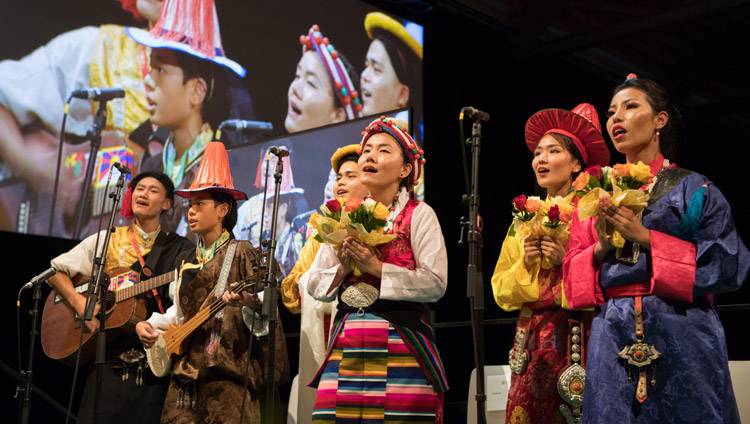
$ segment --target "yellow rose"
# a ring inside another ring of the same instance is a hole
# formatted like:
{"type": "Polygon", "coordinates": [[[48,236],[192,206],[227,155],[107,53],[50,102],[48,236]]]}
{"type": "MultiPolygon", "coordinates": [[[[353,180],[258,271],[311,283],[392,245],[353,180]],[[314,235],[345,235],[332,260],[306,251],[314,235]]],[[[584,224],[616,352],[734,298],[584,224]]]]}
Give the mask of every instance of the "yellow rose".
{"type": "Polygon", "coordinates": [[[383,220],[387,219],[390,213],[388,209],[382,203],[378,203],[375,207],[373,211],[373,216],[377,219],[381,219],[383,220]]]}
{"type": "Polygon", "coordinates": [[[630,171],[630,175],[634,178],[644,183],[649,183],[653,177],[650,167],[641,161],[640,161],[635,165],[631,164],[630,171]]]}

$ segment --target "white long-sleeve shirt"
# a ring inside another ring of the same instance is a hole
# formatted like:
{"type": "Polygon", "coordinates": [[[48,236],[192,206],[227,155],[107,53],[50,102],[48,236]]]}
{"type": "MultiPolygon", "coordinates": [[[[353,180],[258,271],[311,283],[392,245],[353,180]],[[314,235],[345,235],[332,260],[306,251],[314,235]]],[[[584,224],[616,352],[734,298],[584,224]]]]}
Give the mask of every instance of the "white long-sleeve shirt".
{"type": "MultiPolygon", "coordinates": [[[[439,300],[445,293],[447,286],[447,255],[441,228],[433,209],[423,201],[413,211],[410,230],[411,244],[415,262],[414,270],[383,262],[380,290],[380,299],[430,303],[439,300]]],[[[323,245],[318,252],[310,270],[301,277],[300,287],[307,287],[308,292],[313,298],[323,301],[330,301],[336,298],[337,290],[327,294],[340,265],[336,252],[330,245],[323,245]]],[[[404,208],[408,200],[408,191],[401,189],[396,207],[391,213],[388,220],[390,228],[390,219],[396,217],[404,208]]]]}

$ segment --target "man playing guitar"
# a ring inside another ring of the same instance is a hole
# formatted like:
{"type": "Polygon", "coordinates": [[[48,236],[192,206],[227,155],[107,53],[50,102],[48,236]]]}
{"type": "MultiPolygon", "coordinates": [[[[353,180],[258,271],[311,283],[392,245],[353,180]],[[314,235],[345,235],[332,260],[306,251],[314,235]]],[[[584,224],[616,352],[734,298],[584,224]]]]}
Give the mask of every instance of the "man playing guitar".
{"type": "MultiPolygon", "coordinates": [[[[194,245],[183,237],[162,232],[159,223],[160,215],[171,208],[174,200],[174,185],[166,174],[154,172],[145,172],[134,177],[123,199],[123,216],[134,218],[133,224],[127,227],[117,227],[111,236],[103,271],[109,272],[122,267],[128,267],[141,274],[141,279],[163,274],[170,271],[177,255],[185,250],[194,249],[194,245]]],[[[105,369],[102,386],[101,403],[107,407],[102,409],[102,422],[122,421],[124,416],[133,415],[126,422],[158,423],[169,379],[158,379],[149,372],[143,372],[141,345],[136,334],[132,334],[115,340],[110,340],[107,347],[105,369]]],[[[71,250],[53,259],[50,263],[59,271],[48,281],[63,300],[80,317],[84,317],[86,297],[76,291],[71,278],[90,274],[96,249],[97,234],[92,234],[71,250]]],[[[91,422],[93,417],[95,381],[95,374],[92,370],[88,377],[78,416],[79,422],[91,422]]],[[[156,312],[165,311],[171,304],[166,285],[152,291],[147,301],[147,317],[156,312]]],[[[91,321],[84,321],[85,331],[94,332],[99,329],[98,311],[91,321]]],[[[103,231],[99,236],[99,244],[103,243],[104,237],[103,231]]],[[[109,287],[113,290],[121,287],[109,287]]]]}

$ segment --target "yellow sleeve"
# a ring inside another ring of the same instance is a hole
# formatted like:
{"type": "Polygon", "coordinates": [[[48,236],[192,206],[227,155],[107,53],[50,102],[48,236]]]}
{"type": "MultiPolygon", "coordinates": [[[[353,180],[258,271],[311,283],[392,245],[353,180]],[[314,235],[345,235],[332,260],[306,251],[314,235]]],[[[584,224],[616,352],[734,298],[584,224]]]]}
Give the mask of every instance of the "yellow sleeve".
{"type": "Polygon", "coordinates": [[[296,263],[285,279],[281,282],[281,295],[283,304],[291,312],[295,314],[300,313],[299,282],[302,275],[309,270],[321,245],[315,238],[316,233],[313,233],[304,245],[301,250],[296,263]]]}
{"type": "Polygon", "coordinates": [[[538,273],[541,261],[536,262],[531,270],[527,270],[524,264],[523,238],[508,234],[504,240],[496,267],[491,279],[493,294],[496,302],[504,311],[511,311],[520,309],[524,303],[537,301],[539,297],[538,273]]]}

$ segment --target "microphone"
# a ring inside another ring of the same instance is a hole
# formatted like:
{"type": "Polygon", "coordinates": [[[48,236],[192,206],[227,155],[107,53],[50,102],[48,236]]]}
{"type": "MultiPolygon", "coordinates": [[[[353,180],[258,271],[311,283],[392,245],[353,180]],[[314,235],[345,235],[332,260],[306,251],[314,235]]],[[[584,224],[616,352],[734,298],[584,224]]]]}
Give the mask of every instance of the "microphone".
{"type": "Polygon", "coordinates": [[[225,129],[230,130],[240,131],[244,133],[269,133],[273,131],[273,125],[269,122],[234,119],[222,121],[219,127],[219,130],[225,129]]]}
{"type": "Polygon", "coordinates": [[[57,273],[57,270],[54,266],[49,268],[33,278],[21,288],[21,291],[32,288],[36,285],[48,279],[57,273]]]}
{"type": "Polygon", "coordinates": [[[124,165],[119,162],[114,162],[113,166],[122,174],[131,174],[131,169],[125,165],[124,165]]]}
{"type": "Polygon", "coordinates": [[[268,148],[268,152],[269,152],[275,155],[280,158],[284,157],[289,156],[290,152],[288,150],[280,148],[276,146],[272,146],[268,148]]]}
{"type": "Polygon", "coordinates": [[[125,96],[125,91],[121,88],[104,88],[95,87],[91,88],[87,88],[74,90],[71,94],[71,97],[75,98],[96,100],[105,102],[115,98],[121,98],[125,96]]]}
{"type": "Polygon", "coordinates": [[[461,113],[466,116],[470,118],[482,121],[487,121],[490,119],[490,115],[485,112],[475,108],[467,106],[462,108],[461,113]]]}

